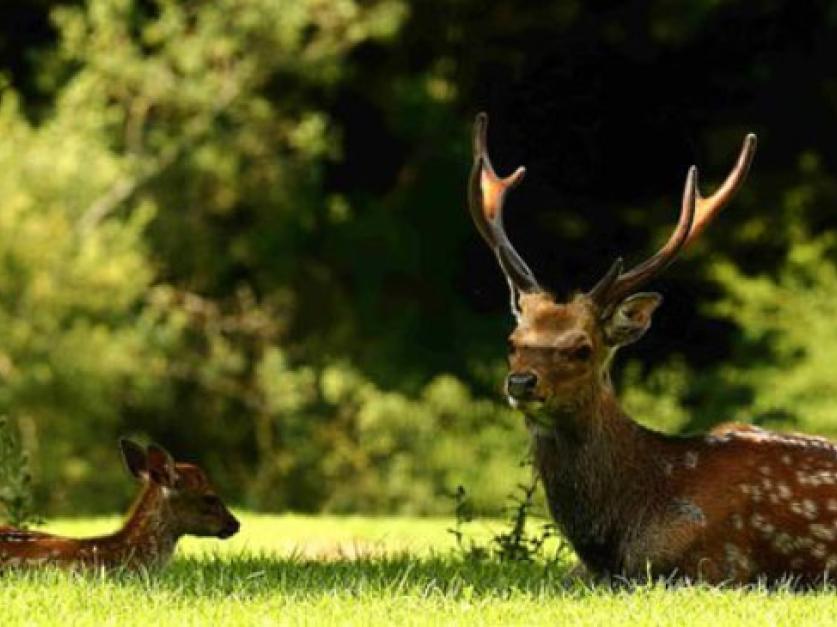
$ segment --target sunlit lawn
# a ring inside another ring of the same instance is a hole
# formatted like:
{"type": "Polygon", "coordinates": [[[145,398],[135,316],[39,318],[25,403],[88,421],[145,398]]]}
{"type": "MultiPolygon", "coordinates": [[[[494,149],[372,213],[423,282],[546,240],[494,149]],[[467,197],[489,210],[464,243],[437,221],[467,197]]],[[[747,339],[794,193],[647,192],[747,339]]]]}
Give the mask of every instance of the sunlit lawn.
{"type": "MultiPolygon", "coordinates": [[[[617,591],[602,587],[592,589],[578,582],[566,584],[567,565],[473,563],[456,556],[447,528],[451,521],[436,519],[274,516],[244,514],[242,532],[231,541],[190,540],[183,543],[171,567],[159,575],[92,575],[84,577],[52,571],[4,574],[0,625],[202,625],[339,624],[446,625],[517,624],[546,625],[696,624],[705,625],[833,625],[837,619],[837,594],[833,590],[806,594],[757,590],[720,590],[704,587],[668,589],[660,585],[617,591]]],[[[86,535],[112,529],[117,519],[58,521],[48,526],[49,530],[86,535]]]]}

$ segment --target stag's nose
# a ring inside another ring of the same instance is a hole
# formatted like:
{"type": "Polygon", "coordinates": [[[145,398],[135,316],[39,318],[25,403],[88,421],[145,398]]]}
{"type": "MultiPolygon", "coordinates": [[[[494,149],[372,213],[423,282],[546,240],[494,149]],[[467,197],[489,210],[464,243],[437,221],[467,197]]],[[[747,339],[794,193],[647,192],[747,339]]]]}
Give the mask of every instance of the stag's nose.
{"type": "Polygon", "coordinates": [[[529,372],[524,373],[512,373],[507,376],[507,391],[508,395],[517,400],[525,400],[532,397],[536,388],[538,380],[536,374],[529,372]]]}

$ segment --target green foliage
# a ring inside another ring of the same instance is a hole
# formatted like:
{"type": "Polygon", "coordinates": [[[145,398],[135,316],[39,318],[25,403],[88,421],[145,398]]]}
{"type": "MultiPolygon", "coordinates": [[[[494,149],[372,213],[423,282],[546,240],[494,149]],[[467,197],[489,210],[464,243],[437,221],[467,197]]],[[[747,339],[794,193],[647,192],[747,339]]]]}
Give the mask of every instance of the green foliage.
{"type": "MultiPolygon", "coordinates": [[[[156,350],[140,308],[153,275],[141,235],[153,213],[144,205],[123,220],[105,222],[90,230],[79,226],[87,207],[95,205],[118,174],[119,162],[96,136],[95,128],[67,114],[34,129],[22,118],[13,94],[5,93],[0,108],[0,125],[4,138],[0,152],[0,190],[4,197],[4,209],[0,218],[0,396],[0,411],[14,415],[33,432],[33,468],[43,482],[55,482],[58,477],[72,481],[73,451],[85,446],[90,433],[107,434],[118,419],[118,406],[147,391],[160,367],[155,362],[156,350]]],[[[96,468],[103,448],[85,452],[86,461],[96,468]]],[[[107,437],[108,449],[115,440],[107,437]]]]}
{"type": "Polygon", "coordinates": [[[15,426],[7,418],[0,418],[0,509],[3,513],[3,518],[8,524],[18,528],[25,528],[28,523],[39,521],[34,514],[32,498],[31,483],[32,478],[28,466],[28,455],[23,451],[20,438],[15,426]]]}
{"type": "Polygon", "coordinates": [[[837,365],[837,335],[834,322],[837,318],[837,267],[834,263],[834,236],[827,235],[816,238],[799,238],[791,247],[777,277],[744,275],[729,263],[718,263],[713,270],[714,275],[726,288],[727,296],[713,308],[716,313],[735,321],[742,330],[739,362],[720,369],[720,375],[732,386],[742,386],[752,391],[752,400],[741,413],[759,423],[837,436],[837,417],[833,408],[837,385],[832,375],[837,365]]]}
{"type": "Polygon", "coordinates": [[[570,550],[569,545],[562,540],[554,524],[541,521],[537,530],[531,532],[532,516],[536,496],[541,497],[538,493],[539,479],[530,462],[521,465],[530,469],[530,482],[518,484],[514,492],[508,495],[507,519],[502,529],[493,532],[487,541],[474,537],[468,530],[470,524],[476,521],[476,514],[472,500],[463,486],[459,485],[453,496],[455,507],[455,526],[447,530],[455,539],[459,553],[471,560],[481,560],[492,559],[502,562],[527,562],[547,560],[551,563],[566,560],[570,550]],[[547,543],[554,545],[548,557],[545,552],[547,543]]]}
{"type": "Polygon", "coordinates": [[[623,372],[621,385],[622,391],[620,400],[628,413],[640,421],[656,429],[669,433],[679,433],[689,424],[689,413],[682,401],[689,388],[690,373],[688,367],[682,360],[675,357],[666,364],[654,368],[648,373],[644,373],[640,362],[632,361],[627,364],[623,372]]]}
{"type": "Polygon", "coordinates": [[[445,512],[444,493],[459,480],[474,486],[476,507],[489,511],[515,483],[518,474],[508,471],[527,444],[517,416],[491,402],[473,399],[466,387],[452,376],[438,376],[427,384],[416,398],[398,392],[382,390],[348,364],[332,364],[318,371],[304,366],[293,370],[277,350],[264,359],[259,370],[267,387],[266,410],[272,421],[273,441],[282,444],[268,455],[274,474],[263,477],[262,504],[274,499],[291,503],[304,510],[318,506],[333,511],[393,511],[407,513],[445,512]],[[294,501],[297,482],[306,482],[305,496],[312,501],[294,501]]]}
{"type": "Polygon", "coordinates": [[[327,162],[339,156],[339,138],[326,110],[315,103],[337,88],[349,67],[346,56],[361,43],[391,38],[405,14],[402,2],[259,1],[194,4],[161,0],[150,5],[126,0],[90,0],[84,7],[61,7],[52,16],[61,36],[52,67],[68,76],[55,82],[53,110],[37,125],[26,120],[11,89],[3,99],[0,189],[6,200],[2,218],[0,330],[0,410],[13,411],[32,426],[40,500],[113,509],[128,491],[113,447],[117,436],[130,430],[160,435],[169,447],[203,459],[222,488],[247,504],[267,508],[432,512],[444,510],[444,494],[456,481],[472,484],[479,506],[489,508],[517,481],[510,468],[526,443],[517,418],[492,402],[473,398],[466,386],[454,376],[440,376],[411,390],[384,389],[336,353],[323,353],[318,334],[299,342],[300,310],[313,295],[340,291],[333,279],[304,265],[305,239],[350,217],[352,209],[341,196],[324,196],[321,177],[327,162]],[[234,227],[244,214],[247,228],[234,227]]]}
{"type": "MultiPolygon", "coordinates": [[[[305,366],[298,377],[284,366],[281,344],[294,298],[287,282],[293,273],[295,247],[266,262],[298,229],[311,230],[321,203],[320,176],[325,160],[339,153],[326,111],[313,107],[311,94],[328,92],[343,76],[346,54],[362,42],[391,37],[403,16],[401,2],[216,2],[197,5],[172,1],[91,0],[82,7],[61,7],[52,14],[60,35],[51,70],[67,79],[42,82],[55,86],[52,110],[37,125],[26,120],[13,90],[5,91],[0,108],[0,191],[5,199],[0,225],[0,411],[13,412],[31,427],[41,499],[52,503],[97,494],[96,508],[113,507],[121,498],[112,488],[123,482],[114,449],[115,437],[126,430],[174,432],[184,408],[202,421],[187,420],[182,429],[196,449],[233,450],[219,483],[248,485],[247,476],[253,474],[250,502],[316,508],[333,496],[326,490],[304,491],[316,478],[306,479],[291,499],[281,501],[271,469],[279,468],[281,480],[332,448],[323,434],[329,415],[311,423],[316,442],[307,444],[309,413],[274,394],[305,383],[305,366]],[[216,225],[240,205],[252,207],[252,228],[225,242],[216,225]],[[264,274],[281,264],[288,269],[266,279],[224,288],[231,267],[251,267],[264,274]],[[245,461],[249,443],[258,445],[255,463],[245,461]],[[281,422],[282,446],[274,446],[272,430],[281,422]]],[[[361,502],[383,503],[382,479],[371,483],[361,502]]],[[[384,411],[396,411],[409,400],[382,395],[384,411]]],[[[371,415],[376,411],[369,392],[357,405],[371,415]]],[[[352,455],[335,453],[335,474],[352,455]]],[[[432,489],[418,481],[412,489],[432,496],[432,489]]],[[[402,471],[387,481],[409,484],[402,471]]],[[[335,398],[322,408],[336,415],[335,398]]]]}

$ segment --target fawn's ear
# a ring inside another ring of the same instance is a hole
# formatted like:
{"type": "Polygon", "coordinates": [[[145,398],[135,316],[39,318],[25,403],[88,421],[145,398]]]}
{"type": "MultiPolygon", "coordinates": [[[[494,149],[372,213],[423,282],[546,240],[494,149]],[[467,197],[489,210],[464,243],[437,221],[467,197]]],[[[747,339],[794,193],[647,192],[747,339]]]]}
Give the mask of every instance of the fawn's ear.
{"type": "Polygon", "coordinates": [[[163,448],[155,444],[150,444],[147,450],[147,463],[149,476],[153,482],[165,487],[174,487],[177,477],[175,469],[175,463],[171,455],[163,448]]]}
{"type": "Polygon", "coordinates": [[[612,346],[623,346],[634,342],[641,338],[651,325],[652,314],[662,302],[662,297],[659,293],[644,292],[631,295],[618,304],[604,324],[604,330],[607,341],[612,346]]]}
{"type": "Polygon", "coordinates": [[[119,442],[123,460],[130,474],[136,478],[141,479],[148,476],[145,449],[133,441],[122,437],[119,442]]]}

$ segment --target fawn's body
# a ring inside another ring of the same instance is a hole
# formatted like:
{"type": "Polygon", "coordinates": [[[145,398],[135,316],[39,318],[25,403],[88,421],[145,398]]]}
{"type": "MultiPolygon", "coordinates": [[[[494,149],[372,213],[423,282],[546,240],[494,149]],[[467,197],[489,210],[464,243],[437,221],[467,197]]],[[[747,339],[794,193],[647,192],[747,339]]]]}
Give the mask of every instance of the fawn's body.
{"type": "Polygon", "coordinates": [[[204,472],[193,464],[174,463],[165,451],[153,445],[146,451],[129,441],[122,441],[122,450],[129,470],[142,484],[142,488],[129,512],[126,522],[120,530],[110,535],[82,539],[68,538],[39,532],[0,527],[0,567],[26,567],[53,564],[58,566],[120,568],[130,569],[161,567],[172,557],[178,539],[184,535],[212,536],[226,538],[237,532],[240,525],[214,493],[204,472]]]}
{"type": "Polygon", "coordinates": [[[618,349],[639,339],[649,329],[652,315],[663,299],[657,294],[634,291],[669,265],[681,249],[696,238],[732,196],[745,177],[755,149],[755,137],[748,135],[736,166],[715,194],[705,199],[698,193],[695,167],[688,174],[678,226],[660,251],[625,273],[620,258],[593,289],[561,302],[543,289],[507,237],[501,220],[505,194],[523,178],[523,168],[501,179],[491,165],[486,146],[487,117],[479,115],[474,129],[474,164],[469,185],[469,208],[478,230],[494,252],[509,283],[517,325],[509,338],[509,372],[505,388],[510,403],[522,411],[532,435],[537,467],[544,483],[551,514],[592,574],[636,578],[674,575],[713,583],[791,580],[816,583],[837,569],[837,446],[821,438],[773,433],[746,425],[722,425],[707,435],[677,438],[652,431],[634,422],[618,405],[610,380],[609,368],[618,349]]]}

